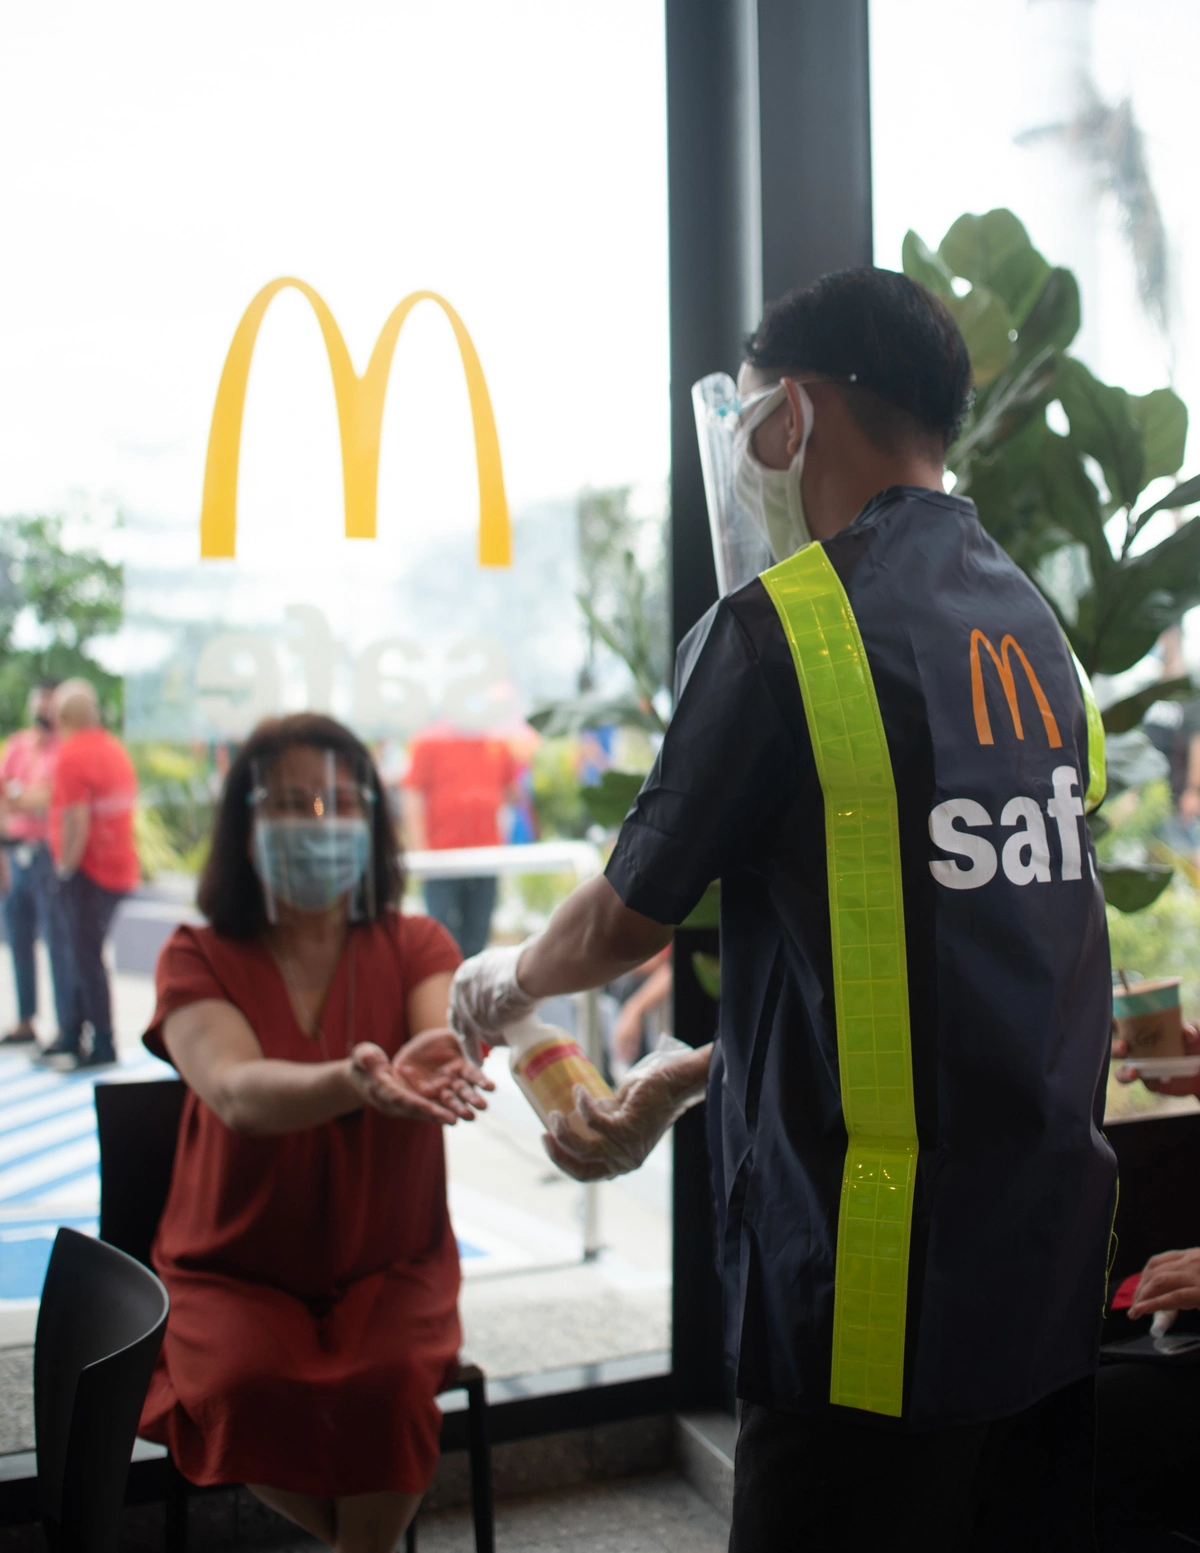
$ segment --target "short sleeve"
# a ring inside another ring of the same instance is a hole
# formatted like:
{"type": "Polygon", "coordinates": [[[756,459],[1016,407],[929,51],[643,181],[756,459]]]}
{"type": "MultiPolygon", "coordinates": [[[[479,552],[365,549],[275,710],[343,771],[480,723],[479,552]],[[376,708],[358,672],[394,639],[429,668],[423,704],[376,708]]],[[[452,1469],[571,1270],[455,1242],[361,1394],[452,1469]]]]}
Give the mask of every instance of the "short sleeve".
{"type": "Polygon", "coordinates": [[[85,763],[79,759],[69,740],[61,752],[55,768],[53,788],[53,800],[56,807],[65,807],[90,801],[91,794],[85,763]]]}
{"type": "Polygon", "coordinates": [[[709,883],[744,863],[798,786],[802,762],[812,751],[800,749],[774,695],[759,651],[771,633],[783,634],[762,586],[748,613],[723,599],[681,644],[678,657],[685,679],[657,760],[621,830],[605,874],[626,906],[665,925],[679,925],[695,906],[709,883]]]}
{"type": "Polygon", "coordinates": [[[437,973],[454,972],[462,962],[463,957],[455,941],[446,928],[432,918],[421,915],[405,915],[397,913],[397,934],[405,993],[437,973]]]}
{"type": "Polygon", "coordinates": [[[167,1062],[171,1061],[162,1038],[162,1024],[170,1014],[193,1003],[213,999],[230,1002],[228,992],[219,981],[193,927],[181,926],[172,935],[159,954],[155,975],[157,1000],[152,1022],[143,1035],[143,1043],[152,1054],[167,1062]]]}

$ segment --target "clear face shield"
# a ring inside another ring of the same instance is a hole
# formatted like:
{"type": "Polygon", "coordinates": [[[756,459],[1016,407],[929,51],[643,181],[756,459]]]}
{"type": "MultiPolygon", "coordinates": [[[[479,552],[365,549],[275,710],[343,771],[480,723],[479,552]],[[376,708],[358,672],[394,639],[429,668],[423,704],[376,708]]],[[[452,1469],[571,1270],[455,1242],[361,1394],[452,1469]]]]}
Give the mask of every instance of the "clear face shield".
{"type": "Polygon", "coordinates": [[[360,770],[332,751],[296,745],[271,759],[252,761],[251,818],[252,862],[262,886],[267,917],[273,925],[278,921],[280,903],[295,911],[325,913],[344,901],[350,922],[374,918],[376,905],[373,858],[375,793],[369,769],[360,761],[360,770]]]}
{"type": "MultiPolygon", "coordinates": [[[[734,380],[726,373],[712,373],[693,385],[692,395],[717,579],[721,596],[738,589],[772,565],[775,559],[758,523],[737,495],[735,483],[735,437],[748,403],[740,400],[734,380]]],[[[750,405],[765,396],[756,396],[750,405]]]]}

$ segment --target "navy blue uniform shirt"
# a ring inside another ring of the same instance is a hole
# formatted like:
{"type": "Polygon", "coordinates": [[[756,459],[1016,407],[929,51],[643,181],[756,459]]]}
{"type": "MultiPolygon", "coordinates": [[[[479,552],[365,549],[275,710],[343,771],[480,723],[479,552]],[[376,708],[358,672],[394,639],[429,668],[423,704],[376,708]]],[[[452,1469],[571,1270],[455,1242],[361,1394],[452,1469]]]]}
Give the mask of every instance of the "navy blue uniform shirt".
{"type": "MultiPolygon", "coordinates": [[[[1100,1131],[1112,1012],[1105,910],[1081,802],[1089,781],[1084,699],[1064,637],[1046,602],[980,526],[970,501],[907,486],[882,492],[825,549],[853,606],[875,684],[897,789],[919,1162],[911,1242],[902,1427],[929,1427],[1008,1416],[1092,1371],[1097,1359],[1115,1181],[1115,1160],[1100,1131]]],[[[712,878],[721,878],[721,1022],[710,1075],[708,1122],[728,1350],[740,1396],[776,1408],[824,1412],[828,1404],[837,1223],[846,1135],[840,1100],[822,797],[796,673],[775,607],[758,579],[716,604],[680,648],[677,708],[656,763],[621,832],[606,874],[627,906],[667,925],[682,922],[712,878]]]]}

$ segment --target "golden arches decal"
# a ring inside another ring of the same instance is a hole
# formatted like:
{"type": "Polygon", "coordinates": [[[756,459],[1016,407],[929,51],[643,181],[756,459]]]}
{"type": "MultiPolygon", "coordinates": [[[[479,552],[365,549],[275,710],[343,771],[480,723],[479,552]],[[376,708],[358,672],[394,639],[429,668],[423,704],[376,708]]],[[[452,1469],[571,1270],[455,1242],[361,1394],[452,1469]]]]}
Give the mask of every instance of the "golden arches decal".
{"type": "Polygon", "coordinates": [[[417,303],[428,300],[439,306],[453,329],[465,376],[473,424],[479,492],[478,560],[482,566],[503,567],[511,565],[511,530],[494,414],[482,367],[468,331],[454,308],[439,294],[426,290],[411,293],[397,305],[382,328],[363,376],[356,374],[345,340],[328,306],[314,289],[299,279],[284,276],[265,285],[249,304],[235,332],[219,382],[208,443],[200,524],[202,558],[232,557],[236,554],[238,473],[245,397],[252,358],[263,317],[274,296],[288,287],[299,291],[309,302],[320,326],[333,380],[343,464],[345,537],[371,539],[376,537],[378,472],[384,404],[395,348],[404,323],[417,303]]]}

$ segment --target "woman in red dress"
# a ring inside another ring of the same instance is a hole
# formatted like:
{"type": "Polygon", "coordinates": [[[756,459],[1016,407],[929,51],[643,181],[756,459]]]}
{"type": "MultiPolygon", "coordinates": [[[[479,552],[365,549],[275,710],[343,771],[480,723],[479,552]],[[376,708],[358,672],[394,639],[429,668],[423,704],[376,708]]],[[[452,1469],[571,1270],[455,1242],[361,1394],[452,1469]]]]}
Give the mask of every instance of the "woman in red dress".
{"type": "Polygon", "coordinates": [[[167,1446],[183,1474],[197,1484],[246,1483],[261,1499],[343,1553],[390,1553],[414,1513],[437,1462],[440,1413],[434,1400],[457,1356],[459,1263],[447,1208],[441,1126],[472,1118],[490,1084],[445,1025],[449,983],[461,955],[445,930],[428,918],[401,915],[398,849],[377,772],[359,740],[329,718],[304,714],[261,725],[242,749],[227,777],[198,899],[210,926],[178,928],[158,960],[158,1004],[145,1044],[174,1064],[188,1085],[171,1187],[152,1257],[172,1299],[166,1337],[144,1410],[140,1433],[167,1446]]]}

